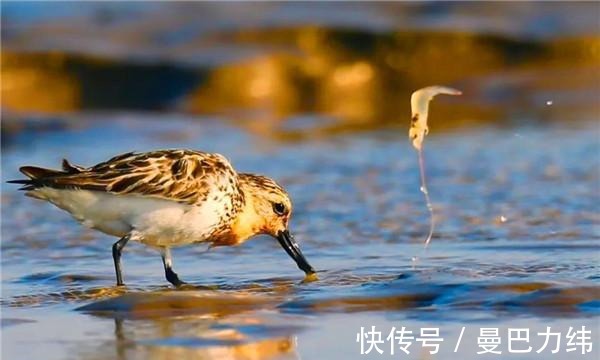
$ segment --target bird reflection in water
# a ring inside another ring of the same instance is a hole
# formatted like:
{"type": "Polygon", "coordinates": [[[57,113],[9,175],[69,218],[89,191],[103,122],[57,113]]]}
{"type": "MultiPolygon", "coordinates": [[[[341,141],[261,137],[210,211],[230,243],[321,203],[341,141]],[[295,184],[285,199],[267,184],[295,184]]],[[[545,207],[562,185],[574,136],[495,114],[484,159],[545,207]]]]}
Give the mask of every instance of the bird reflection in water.
{"type": "Polygon", "coordinates": [[[202,292],[174,292],[143,294],[130,294],[88,305],[81,309],[94,315],[114,318],[114,341],[105,342],[101,345],[102,351],[91,349],[86,355],[90,354],[92,359],[108,358],[127,359],[172,359],[176,358],[189,359],[203,358],[218,359],[294,359],[299,358],[296,352],[296,334],[301,328],[285,325],[291,323],[287,317],[270,310],[276,303],[263,296],[222,295],[206,294],[202,292]],[[114,352],[106,351],[114,345],[114,352]]]}

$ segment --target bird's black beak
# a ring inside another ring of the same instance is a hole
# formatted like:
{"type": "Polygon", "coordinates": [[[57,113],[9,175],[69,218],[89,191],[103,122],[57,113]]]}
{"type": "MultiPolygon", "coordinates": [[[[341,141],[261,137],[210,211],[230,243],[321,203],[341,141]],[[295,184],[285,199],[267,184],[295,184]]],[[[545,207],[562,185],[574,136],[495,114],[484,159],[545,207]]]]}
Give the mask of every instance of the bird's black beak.
{"type": "Polygon", "coordinates": [[[307,261],[293,237],[288,230],[283,231],[279,231],[277,237],[279,242],[283,248],[292,259],[297,263],[298,267],[308,275],[316,273],[314,269],[307,261]]]}

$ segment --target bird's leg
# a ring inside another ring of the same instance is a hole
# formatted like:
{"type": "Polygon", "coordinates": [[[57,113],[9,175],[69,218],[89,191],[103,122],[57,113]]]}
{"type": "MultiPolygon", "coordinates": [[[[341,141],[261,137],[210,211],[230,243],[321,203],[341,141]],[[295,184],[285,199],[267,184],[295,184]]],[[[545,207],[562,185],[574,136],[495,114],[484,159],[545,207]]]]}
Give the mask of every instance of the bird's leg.
{"type": "Polygon", "coordinates": [[[172,260],[170,248],[164,246],[161,250],[161,254],[164,266],[166,279],[172,284],[176,287],[186,284],[186,283],[180,280],[177,274],[173,271],[172,266],[172,260]]]}
{"type": "Polygon", "coordinates": [[[112,252],[114,263],[116,274],[117,286],[123,286],[124,284],[122,279],[121,264],[120,257],[121,259],[121,252],[131,237],[129,233],[113,244],[112,248],[112,252]]]}

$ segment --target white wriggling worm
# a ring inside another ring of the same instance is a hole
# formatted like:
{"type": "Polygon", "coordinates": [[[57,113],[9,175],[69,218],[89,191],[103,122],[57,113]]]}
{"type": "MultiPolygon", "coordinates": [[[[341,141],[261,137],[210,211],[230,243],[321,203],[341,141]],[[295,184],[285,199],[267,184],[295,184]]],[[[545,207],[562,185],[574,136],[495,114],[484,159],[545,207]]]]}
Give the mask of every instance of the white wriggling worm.
{"type": "Polygon", "coordinates": [[[412,142],[413,147],[417,150],[418,154],[421,184],[420,191],[424,194],[427,208],[430,214],[430,229],[424,246],[427,247],[432,237],[435,226],[433,210],[426,183],[423,150],[422,150],[424,138],[428,133],[428,126],[427,122],[429,106],[429,102],[438,94],[455,95],[462,95],[461,91],[452,88],[441,86],[429,86],[418,90],[412,93],[411,98],[411,112],[412,110],[411,125],[409,131],[409,138],[412,142]]]}
{"type": "Polygon", "coordinates": [[[428,133],[428,126],[427,122],[429,106],[429,102],[438,94],[455,95],[462,95],[461,91],[449,87],[439,86],[430,86],[428,87],[422,88],[412,93],[411,98],[411,109],[412,111],[411,126],[409,130],[409,137],[411,140],[413,145],[417,150],[421,150],[424,138],[428,133]]]}

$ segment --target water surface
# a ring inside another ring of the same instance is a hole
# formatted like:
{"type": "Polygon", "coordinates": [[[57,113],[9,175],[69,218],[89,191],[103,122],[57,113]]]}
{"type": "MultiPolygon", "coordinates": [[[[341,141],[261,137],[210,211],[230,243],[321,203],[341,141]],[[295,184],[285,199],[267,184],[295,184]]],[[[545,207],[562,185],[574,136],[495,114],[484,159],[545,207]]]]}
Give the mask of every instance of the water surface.
{"type": "MultiPolygon", "coordinates": [[[[78,116],[50,131],[20,132],[2,152],[3,180],[20,177],[16,170],[23,163],[56,167],[63,156],[79,164],[90,165],[121,151],[185,147],[225,153],[239,170],[269,174],[287,187],[295,204],[291,226],[308,259],[319,271],[319,281],[307,282],[273,238],[258,237],[240,247],[208,249],[201,245],[174,250],[175,270],[194,287],[174,291],[164,280],[159,254],[134,243],[128,246],[123,257],[126,288],[115,288],[110,247],[114,239],[82,227],[64,213],[47,204],[24,197],[8,184],[2,186],[2,301],[3,357],[10,358],[83,359],[204,357],[253,359],[264,358],[360,358],[356,335],[362,327],[377,326],[386,336],[393,327],[439,327],[444,340],[439,353],[451,355],[462,326],[467,327],[460,352],[467,358],[476,358],[479,327],[531,327],[532,345],[541,346],[532,335],[548,326],[566,332],[570,326],[592,328],[597,339],[600,294],[598,266],[598,173],[599,133],[596,124],[582,123],[548,127],[482,128],[429,137],[426,150],[430,186],[438,227],[430,247],[425,251],[422,245],[427,228],[427,215],[418,186],[417,159],[403,133],[378,131],[291,143],[254,137],[221,119],[193,118],[174,115],[148,117],[142,114],[78,116]]],[[[419,358],[430,355],[415,342],[410,355],[419,358]]],[[[562,348],[558,358],[569,356],[562,348]]]]}

